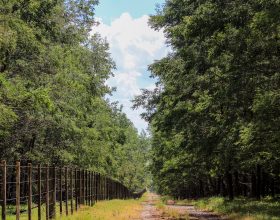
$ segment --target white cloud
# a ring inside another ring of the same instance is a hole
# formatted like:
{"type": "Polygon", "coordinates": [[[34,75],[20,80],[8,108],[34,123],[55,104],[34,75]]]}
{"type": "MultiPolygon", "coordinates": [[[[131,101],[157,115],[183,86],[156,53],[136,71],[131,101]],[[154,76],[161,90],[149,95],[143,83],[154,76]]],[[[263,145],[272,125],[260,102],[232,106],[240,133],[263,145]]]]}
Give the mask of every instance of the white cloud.
{"type": "Polygon", "coordinates": [[[142,75],[140,74],[142,73],[132,71],[130,72],[120,72],[122,73],[117,72],[115,73],[115,77],[110,78],[108,81],[108,85],[113,86],[117,86],[117,89],[118,93],[121,93],[123,97],[128,98],[130,98],[136,95],[138,95],[140,94],[140,90],[137,82],[137,78],[142,75]]]}
{"type": "Polygon", "coordinates": [[[149,17],[146,15],[135,19],[131,17],[129,13],[123,13],[120,17],[116,19],[109,25],[103,23],[101,19],[99,19],[100,25],[94,28],[93,33],[99,32],[101,36],[105,37],[110,45],[110,50],[112,57],[116,63],[117,67],[117,71],[113,74],[116,76],[108,80],[108,85],[117,87],[117,91],[112,99],[117,100],[124,106],[124,111],[133,122],[138,129],[146,128],[147,124],[139,117],[141,110],[135,111],[137,112],[131,110],[132,103],[129,101],[136,95],[140,94],[140,86],[147,88],[153,88],[153,80],[147,80],[147,65],[151,64],[155,59],[159,59],[167,54],[168,50],[165,45],[165,38],[163,32],[159,32],[155,31],[149,27],[148,22],[149,17]]]}

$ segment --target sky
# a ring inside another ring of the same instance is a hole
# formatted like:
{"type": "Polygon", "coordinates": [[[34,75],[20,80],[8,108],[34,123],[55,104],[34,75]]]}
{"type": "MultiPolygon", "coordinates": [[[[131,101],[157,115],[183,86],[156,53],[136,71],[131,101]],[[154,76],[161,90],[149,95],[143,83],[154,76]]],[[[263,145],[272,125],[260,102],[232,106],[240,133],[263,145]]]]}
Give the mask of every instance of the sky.
{"type": "Polygon", "coordinates": [[[117,68],[114,72],[114,77],[112,77],[106,82],[109,86],[118,88],[113,94],[113,96],[109,97],[111,101],[118,101],[120,105],[123,105],[123,110],[127,115],[139,132],[143,129],[147,129],[148,124],[139,116],[143,109],[133,110],[131,100],[137,95],[141,94],[141,88],[152,89],[155,87],[154,80],[150,78],[150,74],[147,69],[149,65],[167,55],[168,49],[165,44],[165,38],[162,31],[155,31],[148,26],[149,15],[155,14],[156,4],[163,4],[165,0],[100,0],[99,4],[96,8],[96,18],[100,23],[97,27],[93,27],[93,32],[99,32],[102,37],[106,38],[110,46],[110,50],[111,56],[115,62],[117,68]]]}

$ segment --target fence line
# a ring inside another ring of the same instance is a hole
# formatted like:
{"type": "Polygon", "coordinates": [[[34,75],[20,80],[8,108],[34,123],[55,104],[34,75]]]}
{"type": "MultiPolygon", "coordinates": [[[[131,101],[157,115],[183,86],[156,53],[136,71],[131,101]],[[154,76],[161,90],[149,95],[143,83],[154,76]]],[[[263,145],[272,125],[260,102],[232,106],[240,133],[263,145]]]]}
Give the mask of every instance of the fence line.
{"type": "Polygon", "coordinates": [[[81,205],[93,206],[97,202],[101,200],[122,199],[126,199],[133,198],[133,193],[129,189],[119,182],[115,180],[92,171],[68,167],[59,167],[47,165],[43,167],[41,164],[34,166],[30,163],[22,167],[19,161],[14,165],[7,165],[6,161],[2,161],[1,165],[1,181],[0,183],[2,220],[6,220],[7,216],[15,216],[16,220],[20,219],[21,213],[27,213],[28,220],[36,219],[40,220],[45,219],[47,220],[55,218],[58,214],[67,216],[78,211],[81,205]],[[37,216],[35,219],[33,211],[37,208],[37,216]],[[46,209],[43,217],[43,206],[46,209]],[[60,206],[58,211],[56,206],[60,206]]]}

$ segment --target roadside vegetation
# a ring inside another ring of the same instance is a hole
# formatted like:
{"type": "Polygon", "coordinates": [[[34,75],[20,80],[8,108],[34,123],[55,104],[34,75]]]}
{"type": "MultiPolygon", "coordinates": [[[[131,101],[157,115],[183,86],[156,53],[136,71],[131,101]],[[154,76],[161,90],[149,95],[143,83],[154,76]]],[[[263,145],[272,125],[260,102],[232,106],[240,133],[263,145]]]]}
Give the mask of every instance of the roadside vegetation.
{"type": "MultiPolygon", "coordinates": [[[[147,198],[146,193],[139,199],[120,200],[120,199],[100,201],[94,204],[92,207],[83,205],[79,208],[78,212],[75,211],[73,215],[65,216],[65,209],[63,209],[63,216],[59,216],[59,203],[56,207],[57,212],[56,219],[65,220],[113,220],[111,219],[118,220],[127,220],[136,219],[140,218],[141,212],[143,208],[142,204],[147,198]]],[[[9,209],[10,213],[7,217],[7,220],[15,220],[16,218],[14,214],[15,212],[15,207],[10,205],[9,209]]],[[[38,209],[32,209],[32,219],[37,219],[38,213],[38,209]]],[[[27,212],[23,212],[20,218],[23,220],[27,220],[28,218],[27,212]]],[[[46,212],[44,206],[42,206],[42,218],[45,219],[46,212]]],[[[26,207],[22,205],[22,210],[26,209],[26,207]]],[[[70,209],[69,212],[70,214],[70,209]]]]}
{"type": "Polygon", "coordinates": [[[280,220],[280,202],[269,198],[270,197],[259,200],[243,198],[236,198],[232,201],[221,197],[213,197],[211,198],[193,200],[193,204],[199,208],[217,212],[219,213],[228,215],[232,219],[243,219],[250,220],[248,219],[261,220],[280,220]]]}
{"type": "Polygon", "coordinates": [[[171,208],[167,207],[166,204],[166,200],[165,202],[164,198],[160,198],[157,202],[156,204],[156,208],[162,213],[162,217],[166,217],[172,219],[189,220],[189,216],[188,213],[181,214],[178,210],[171,208]]]}
{"type": "Polygon", "coordinates": [[[146,195],[145,195],[141,198],[136,200],[132,199],[128,200],[120,200],[102,201],[97,203],[92,207],[83,206],[79,211],[72,216],[66,217],[62,217],[61,220],[116,220],[124,220],[139,219],[141,216],[141,212],[143,208],[144,207],[140,204],[146,200],[146,195]]]}
{"type": "Polygon", "coordinates": [[[202,198],[194,200],[177,200],[175,204],[182,205],[193,205],[199,209],[216,212],[217,213],[228,216],[229,219],[234,220],[280,220],[280,201],[271,198],[270,196],[260,200],[244,198],[236,198],[233,200],[229,200],[225,198],[221,197],[211,197],[209,198],[202,198]]]}

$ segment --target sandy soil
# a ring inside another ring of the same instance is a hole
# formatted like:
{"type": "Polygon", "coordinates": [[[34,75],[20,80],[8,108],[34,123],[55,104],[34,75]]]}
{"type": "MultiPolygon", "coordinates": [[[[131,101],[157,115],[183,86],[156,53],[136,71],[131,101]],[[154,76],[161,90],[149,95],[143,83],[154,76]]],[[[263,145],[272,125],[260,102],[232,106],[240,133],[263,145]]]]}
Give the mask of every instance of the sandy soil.
{"type": "MultiPolygon", "coordinates": [[[[171,209],[175,209],[179,213],[183,215],[184,214],[189,213],[189,216],[191,220],[222,220],[226,219],[214,213],[195,209],[195,207],[190,205],[178,205],[174,204],[176,205],[166,205],[167,208],[171,209]]],[[[162,220],[164,219],[167,220],[171,218],[163,217],[161,212],[157,209],[155,205],[160,198],[158,195],[151,193],[149,194],[148,195],[148,201],[143,203],[144,208],[141,214],[141,220],[162,220]]]]}
{"type": "Polygon", "coordinates": [[[165,219],[161,217],[161,213],[160,211],[156,209],[155,205],[159,199],[159,196],[155,194],[151,193],[148,196],[148,201],[144,203],[143,204],[144,208],[141,214],[141,220],[154,220],[165,219]]]}

